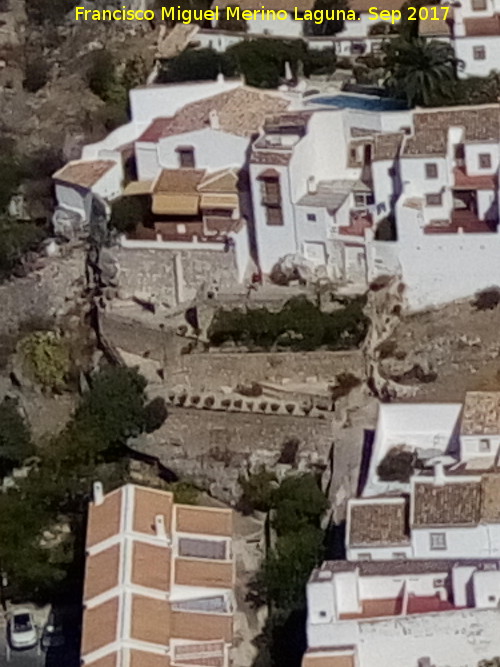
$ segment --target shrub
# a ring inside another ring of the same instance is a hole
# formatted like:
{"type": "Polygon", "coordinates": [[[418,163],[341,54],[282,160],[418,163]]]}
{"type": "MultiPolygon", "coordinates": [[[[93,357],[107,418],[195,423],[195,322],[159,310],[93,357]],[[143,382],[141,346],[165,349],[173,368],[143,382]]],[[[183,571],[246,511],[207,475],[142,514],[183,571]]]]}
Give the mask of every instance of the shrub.
{"type": "MultiPolygon", "coordinates": [[[[244,19],[235,17],[227,18],[226,16],[226,12],[223,12],[222,15],[217,24],[217,29],[221,30],[239,32],[248,32],[248,27],[247,23],[244,19]]],[[[227,5],[228,8],[234,9],[235,5],[227,5]]]]}
{"type": "Polygon", "coordinates": [[[348,395],[352,389],[360,385],[361,383],[360,379],[348,372],[344,373],[340,373],[337,377],[337,381],[335,385],[330,389],[332,398],[335,401],[339,399],[340,397],[348,395]]]}
{"type": "MultiPolygon", "coordinates": [[[[281,448],[280,457],[278,461],[279,464],[285,464],[294,466],[296,463],[296,459],[298,451],[300,445],[300,441],[296,438],[291,438],[283,443],[281,448]]],[[[292,412],[294,407],[293,404],[287,404],[287,410],[290,412],[292,412]],[[292,410],[288,410],[289,406],[292,410]]]]}
{"type": "Polygon", "coordinates": [[[107,100],[110,91],[116,80],[115,73],[115,65],[113,57],[110,52],[105,49],[92,52],[90,58],[90,64],[86,75],[89,88],[92,92],[103,100],[107,100]]]}
{"type": "Polygon", "coordinates": [[[145,406],[145,430],[147,433],[151,433],[161,427],[167,418],[168,416],[167,408],[164,399],[161,397],[157,397],[145,406]]]}
{"type": "Polygon", "coordinates": [[[129,197],[123,197],[115,201],[112,205],[111,210],[110,225],[118,231],[124,233],[128,233],[132,232],[136,229],[137,225],[143,222],[147,211],[147,204],[144,199],[140,197],[131,196],[129,197]]]}
{"type": "Polygon", "coordinates": [[[404,450],[399,447],[393,447],[386,455],[379,464],[377,468],[377,473],[381,481],[396,481],[402,483],[407,483],[417,467],[420,467],[418,459],[414,452],[404,450]]]}
{"type": "Polygon", "coordinates": [[[44,230],[29,222],[22,222],[5,218],[0,220],[0,234],[1,238],[0,247],[0,279],[8,278],[14,273],[28,251],[37,249],[46,234],[44,230]]]}
{"type": "Polygon", "coordinates": [[[23,418],[19,412],[16,401],[6,398],[0,404],[0,478],[4,477],[10,473],[14,467],[21,465],[25,459],[32,455],[34,450],[32,445],[30,432],[23,418]]]}
{"type": "Polygon", "coordinates": [[[49,67],[40,54],[38,58],[30,60],[26,63],[25,72],[25,77],[23,81],[23,86],[26,91],[34,93],[44,87],[48,80],[49,67]]]}
{"type": "Polygon", "coordinates": [[[500,288],[496,287],[492,287],[481,291],[476,294],[475,300],[473,305],[477,310],[493,310],[499,305],[500,301],[500,288]]]}
{"type": "Polygon", "coordinates": [[[211,48],[188,50],[183,51],[180,55],[164,63],[160,71],[157,79],[159,83],[165,83],[189,81],[211,80],[215,80],[220,72],[227,76],[234,76],[234,67],[224,54],[220,54],[211,48]]]}
{"type": "Polygon", "coordinates": [[[36,381],[45,388],[56,391],[64,389],[66,385],[66,379],[70,369],[70,354],[68,344],[55,332],[50,331],[46,332],[36,332],[29,335],[21,341],[20,348],[26,367],[36,381]]]}

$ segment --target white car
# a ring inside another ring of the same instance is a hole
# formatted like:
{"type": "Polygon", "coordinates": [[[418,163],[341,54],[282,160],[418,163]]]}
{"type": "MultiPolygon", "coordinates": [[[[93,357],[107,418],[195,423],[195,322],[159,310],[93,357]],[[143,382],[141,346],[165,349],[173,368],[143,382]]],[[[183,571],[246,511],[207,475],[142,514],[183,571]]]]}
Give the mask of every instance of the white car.
{"type": "Polygon", "coordinates": [[[26,649],[36,647],[38,640],[37,629],[31,612],[26,609],[16,609],[10,616],[8,626],[8,637],[11,648],[16,649],[26,649]]]}

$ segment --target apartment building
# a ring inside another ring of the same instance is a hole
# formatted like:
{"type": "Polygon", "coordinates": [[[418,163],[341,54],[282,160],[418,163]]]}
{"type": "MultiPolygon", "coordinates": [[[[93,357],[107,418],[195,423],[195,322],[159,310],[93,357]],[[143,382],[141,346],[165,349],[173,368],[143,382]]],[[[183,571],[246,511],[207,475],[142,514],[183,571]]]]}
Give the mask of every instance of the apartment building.
{"type": "Polygon", "coordinates": [[[484,558],[500,558],[500,392],[467,392],[464,404],[381,405],[367,478],[360,497],[349,501],[347,510],[346,553],[348,560],[484,558]],[[380,463],[391,453],[407,453],[413,460],[413,471],[406,480],[386,481],[380,478],[380,463]]]}
{"type": "Polygon", "coordinates": [[[427,560],[365,562],[327,561],[314,570],[307,585],[307,650],[301,663],[304,667],[476,667],[480,660],[497,656],[500,651],[500,637],[498,630],[500,619],[500,560],[439,561],[427,560]]]}
{"type": "Polygon", "coordinates": [[[234,565],[232,551],[232,510],[187,506],[174,503],[171,493],[128,484],[104,496],[101,483],[95,483],[94,496],[89,508],[86,544],[86,566],[84,588],[84,607],[81,652],[82,664],[94,667],[198,667],[202,665],[230,667],[233,632],[234,598],[234,565]]]}

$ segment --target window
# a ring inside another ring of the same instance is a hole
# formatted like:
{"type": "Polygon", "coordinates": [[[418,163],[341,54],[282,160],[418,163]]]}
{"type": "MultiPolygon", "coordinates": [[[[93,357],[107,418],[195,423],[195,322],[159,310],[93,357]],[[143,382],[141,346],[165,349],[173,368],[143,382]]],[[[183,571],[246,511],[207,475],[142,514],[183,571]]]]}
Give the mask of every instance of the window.
{"type": "Polygon", "coordinates": [[[490,452],[491,448],[490,441],[489,439],[480,439],[479,444],[479,452],[483,453],[487,453],[490,452]]]}
{"type": "Polygon", "coordinates": [[[279,226],[283,225],[283,221],[282,210],[280,206],[266,206],[266,223],[271,226],[279,226]]]}
{"type": "Polygon", "coordinates": [[[179,157],[179,168],[195,168],[194,147],[179,147],[176,149],[179,157]]]}
{"type": "Polygon", "coordinates": [[[388,170],[388,175],[390,178],[394,178],[396,175],[396,170],[394,167],[390,167],[388,170]]]}
{"type": "Polygon", "coordinates": [[[484,154],[479,154],[479,168],[484,169],[490,169],[491,167],[491,155],[487,153],[482,153],[484,154]]]}
{"type": "Polygon", "coordinates": [[[355,207],[365,207],[374,204],[374,197],[372,193],[354,193],[354,203],[355,207]]]}
{"type": "Polygon", "coordinates": [[[436,588],[441,588],[445,586],[445,579],[441,578],[438,578],[433,580],[433,587],[436,588]]]}
{"type": "Polygon", "coordinates": [[[446,533],[430,533],[430,550],[446,550],[446,533]]]}
{"type": "Polygon", "coordinates": [[[357,150],[356,148],[351,148],[350,151],[350,157],[351,161],[357,162],[358,161],[357,150]]]}
{"type": "Polygon", "coordinates": [[[482,11],[487,9],[487,4],[486,0],[472,0],[471,4],[473,12],[474,11],[482,11]]]}
{"type": "Polygon", "coordinates": [[[476,60],[485,60],[486,58],[486,50],[484,46],[477,46],[473,47],[473,59],[476,60]]]}
{"type": "Polygon", "coordinates": [[[392,555],[393,559],[403,560],[406,559],[406,556],[404,552],[394,552],[392,555]]]}
{"type": "Polygon", "coordinates": [[[316,219],[316,214],[308,213],[307,216],[307,221],[311,222],[315,222],[317,218],[316,219]]]}
{"type": "Polygon", "coordinates": [[[436,193],[434,194],[427,194],[426,197],[426,205],[429,206],[441,206],[442,204],[442,197],[441,193],[436,193]]]}
{"type": "Polygon", "coordinates": [[[492,595],[489,595],[488,597],[488,601],[491,602],[495,602],[496,600],[496,596],[492,595]]]}
{"type": "Polygon", "coordinates": [[[327,616],[327,612],[325,611],[321,611],[320,610],[319,615],[322,618],[326,618],[327,616]]]}
{"type": "Polygon", "coordinates": [[[425,173],[426,179],[436,179],[438,176],[438,171],[437,164],[433,163],[426,163],[425,166],[425,173]]]}

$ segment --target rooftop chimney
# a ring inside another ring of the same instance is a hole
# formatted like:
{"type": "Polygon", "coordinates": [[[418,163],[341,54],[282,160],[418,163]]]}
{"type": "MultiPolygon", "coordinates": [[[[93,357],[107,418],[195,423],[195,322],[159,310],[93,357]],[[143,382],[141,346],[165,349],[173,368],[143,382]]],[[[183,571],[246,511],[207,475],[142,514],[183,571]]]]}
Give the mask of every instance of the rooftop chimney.
{"type": "Polygon", "coordinates": [[[224,75],[221,71],[217,76],[217,83],[224,83],[225,81],[224,75]]]}
{"type": "Polygon", "coordinates": [[[103,503],[104,497],[103,486],[101,482],[98,481],[93,483],[93,497],[94,503],[97,507],[103,503]]]}
{"type": "Polygon", "coordinates": [[[434,486],[444,486],[445,482],[446,482],[444,468],[442,461],[439,460],[434,463],[434,486]]]}
{"type": "Polygon", "coordinates": [[[166,539],[167,535],[166,534],[165,524],[163,515],[156,515],[155,518],[155,532],[157,537],[164,538],[166,539]]]}
{"type": "Polygon", "coordinates": [[[211,128],[215,130],[219,130],[220,128],[220,124],[218,112],[214,109],[213,109],[209,111],[209,123],[211,128]]]}
{"type": "Polygon", "coordinates": [[[317,185],[316,180],[314,176],[310,176],[307,180],[307,188],[308,194],[315,194],[317,191],[317,185]]]}

